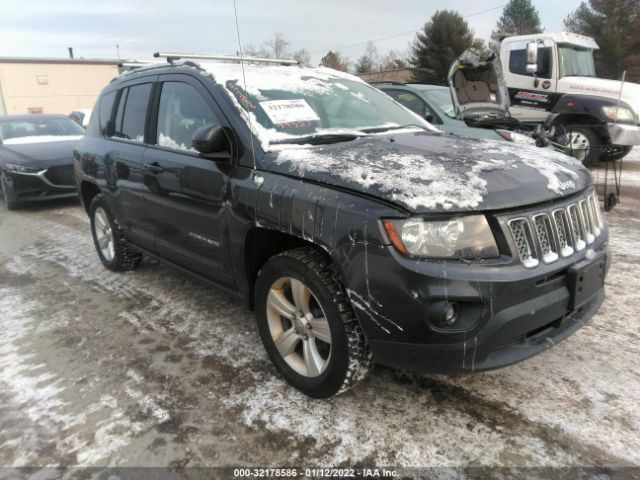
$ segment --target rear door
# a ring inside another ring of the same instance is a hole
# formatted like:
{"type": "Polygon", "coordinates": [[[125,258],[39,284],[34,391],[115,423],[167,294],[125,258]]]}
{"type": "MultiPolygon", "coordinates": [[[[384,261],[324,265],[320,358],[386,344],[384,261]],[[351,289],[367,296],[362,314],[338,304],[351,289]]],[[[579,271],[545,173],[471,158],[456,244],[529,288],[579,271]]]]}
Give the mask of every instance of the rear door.
{"type": "Polygon", "coordinates": [[[108,190],[111,200],[111,206],[125,231],[125,235],[133,242],[145,248],[153,248],[153,239],[142,193],[144,174],[142,159],[145,148],[145,139],[150,101],[154,83],[156,76],[140,79],[127,83],[117,92],[116,108],[107,133],[110,138],[110,147],[104,158],[108,190]]]}
{"type": "Polygon", "coordinates": [[[550,40],[546,40],[538,46],[538,71],[536,75],[528,74],[526,70],[527,62],[527,42],[523,41],[508,42],[506,46],[507,58],[502,60],[511,103],[510,111],[513,117],[526,122],[536,122],[543,121],[556,103],[558,98],[556,93],[557,83],[557,64],[554,43],[550,40]]]}
{"type": "Polygon", "coordinates": [[[205,125],[220,125],[229,126],[210,94],[199,81],[187,74],[168,74],[159,76],[151,129],[153,136],[151,144],[144,154],[144,193],[148,211],[153,212],[153,229],[155,240],[155,251],[164,258],[225,285],[234,286],[226,234],[227,223],[226,210],[229,185],[229,174],[233,167],[228,160],[218,161],[203,157],[190,146],[194,131],[205,125]]]}

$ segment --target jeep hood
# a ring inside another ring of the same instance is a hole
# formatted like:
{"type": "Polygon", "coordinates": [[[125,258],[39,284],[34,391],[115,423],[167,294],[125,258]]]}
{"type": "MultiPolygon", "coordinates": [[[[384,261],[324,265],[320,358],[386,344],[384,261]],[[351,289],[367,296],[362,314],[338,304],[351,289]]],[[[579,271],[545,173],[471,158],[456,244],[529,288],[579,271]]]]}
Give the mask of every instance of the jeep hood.
{"type": "MultiPolygon", "coordinates": [[[[617,100],[623,82],[591,77],[564,77],[560,80],[566,85],[562,87],[563,93],[570,94],[595,95],[609,98],[617,100]]],[[[621,100],[631,106],[635,113],[640,116],[640,84],[625,81],[623,87],[621,100]]]]}
{"type": "Polygon", "coordinates": [[[282,150],[269,153],[265,165],[268,170],[366,194],[391,202],[411,212],[458,212],[515,208],[561,198],[586,188],[592,181],[589,172],[575,159],[550,150],[498,141],[472,139],[446,134],[419,132],[361,137],[351,141],[321,146],[299,145],[282,145],[282,150]]]}

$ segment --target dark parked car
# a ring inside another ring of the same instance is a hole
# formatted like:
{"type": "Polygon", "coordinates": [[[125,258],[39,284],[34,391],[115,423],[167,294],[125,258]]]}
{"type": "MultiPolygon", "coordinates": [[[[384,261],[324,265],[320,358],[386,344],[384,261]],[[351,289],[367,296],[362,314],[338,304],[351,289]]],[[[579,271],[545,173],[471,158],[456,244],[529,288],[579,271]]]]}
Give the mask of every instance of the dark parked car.
{"type": "Polygon", "coordinates": [[[424,372],[475,372],[505,366],[541,352],[573,333],[595,313],[604,298],[604,277],[608,266],[607,227],[600,215],[590,174],[574,159],[551,151],[503,142],[462,138],[433,131],[428,124],[378,90],[352,76],[329,69],[234,64],[178,62],[147,67],[121,76],[102,91],[86,137],[76,145],[75,175],[101,262],[111,270],[134,269],[144,255],[155,257],[243,299],[256,313],[259,333],[270,357],[284,378],[307,395],[320,398],[339,393],[364,378],[373,362],[424,372]]]}
{"type": "Polygon", "coordinates": [[[0,186],[5,203],[9,209],[14,209],[24,202],[76,196],[77,192],[73,172],[73,146],[84,134],[85,130],[74,121],[63,115],[13,115],[0,117],[0,186]]]}

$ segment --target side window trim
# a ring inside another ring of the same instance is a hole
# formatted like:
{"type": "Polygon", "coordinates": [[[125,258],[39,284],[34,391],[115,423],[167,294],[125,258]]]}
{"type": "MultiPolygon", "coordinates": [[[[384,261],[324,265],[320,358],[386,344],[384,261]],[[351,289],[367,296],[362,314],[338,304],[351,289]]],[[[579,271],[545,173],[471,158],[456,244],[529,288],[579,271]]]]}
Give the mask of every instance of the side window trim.
{"type": "Polygon", "coordinates": [[[130,144],[144,146],[148,146],[147,142],[148,138],[149,115],[151,111],[155,84],[157,83],[158,75],[154,75],[150,76],[146,76],[125,82],[118,86],[117,95],[112,111],[112,120],[114,124],[114,130],[118,127],[115,125],[117,114],[121,101],[124,101],[122,120],[123,122],[126,111],[126,102],[129,88],[137,85],[146,84],[151,84],[151,90],[147,105],[144,130],[144,139],[142,143],[114,136],[115,131],[107,138],[110,140],[130,144]],[[125,90],[127,91],[125,95],[125,90]]]}
{"type": "MultiPolygon", "coordinates": [[[[150,125],[149,131],[150,135],[149,142],[146,146],[150,148],[191,156],[191,157],[203,159],[200,154],[183,150],[178,150],[158,145],[157,140],[157,128],[160,105],[160,100],[162,89],[162,84],[170,82],[175,82],[188,84],[196,90],[211,109],[214,115],[222,127],[231,128],[228,121],[222,110],[218,105],[212,95],[199,80],[188,74],[182,73],[169,73],[159,75],[154,89],[152,93],[152,104],[149,117],[150,125]]],[[[215,159],[205,159],[208,161],[215,161],[215,159]]]]}

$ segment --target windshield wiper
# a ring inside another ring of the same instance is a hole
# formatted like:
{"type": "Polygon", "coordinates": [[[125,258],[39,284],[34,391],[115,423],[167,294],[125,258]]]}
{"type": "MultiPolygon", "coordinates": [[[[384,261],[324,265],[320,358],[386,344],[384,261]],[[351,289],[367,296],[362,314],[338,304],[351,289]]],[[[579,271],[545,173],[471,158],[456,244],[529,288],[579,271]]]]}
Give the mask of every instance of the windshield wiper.
{"type": "Polygon", "coordinates": [[[364,133],[377,133],[407,128],[420,128],[428,131],[428,128],[422,125],[416,124],[407,124],[405,125],[386,126],[374,127],[365,128],[358,130],[364,133]]]}
{"type": "Polygon", "coordinates": [[[355,133],[326,133],[322,134],[314,134],[271,141],[270,144],[308,144],[315,145],[335,143],[350,141],[362,136],[355,133]]]}

